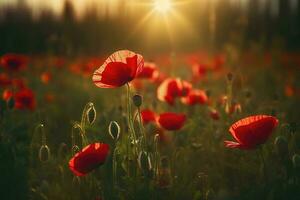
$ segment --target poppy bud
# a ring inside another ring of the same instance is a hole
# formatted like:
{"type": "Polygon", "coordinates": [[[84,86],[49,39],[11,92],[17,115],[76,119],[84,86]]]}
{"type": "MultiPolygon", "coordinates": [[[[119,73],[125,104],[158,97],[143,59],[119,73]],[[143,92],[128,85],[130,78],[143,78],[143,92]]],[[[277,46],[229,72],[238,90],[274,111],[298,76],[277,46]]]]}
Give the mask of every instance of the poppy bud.
{"type": "Polygon", "coordinates": [[[227,79],[228,81],[232,81],[233,77],[233,75],[230,71],[227,75],[227,79]]]}
{"type": "Polygon", "coordinates": [[[133,102],[136,107],[140,107],[142,104],[142,96],[137,94],[135,94],[132,98],[133,102]]]}
{"type": "Polygon", "coordinates": [[[50,148],[46,145],[42,145],[39,150],[39,160],[42,162],[47,162],[50,158],[50,148]]]}
{"type": "Polygon", "coordinates": [[[7,100],[7,106],[9,110],[10,108],[10,110],[14,108],[15,104],[15,100],[13,98],[9,98],[8,102],[7,100]]]}
{"type": "Polygon", "coordinates": [[[294,154],[292,158],[292,161],[295,168],[299,168],[300,166],[300,155],[296,154],[294,154]]]}
{"type": "Polygon", "coordinates": [[[120,133],[120,128],[119,124],[115,121],[111,121],[109,125],[109,133],[113,140],[118,140],[120,133]]]}
{"type": "Polygon", "coordinates": [[[285,137],[281,136],[277,136],[279,137],[276,137],[275,142],[274,142],[278,153],[282,155],[286,155],[287,152],[288,154],[288,143],[285,137]]]}
{"type": "Polygon", "coordinates": [[[89,123],[89,124],[93,124],[95,122],[96,118],[96,111],[94,106],[92,102],[91,105],[92,106],[88,109],[87,114],[87,119],[89,123]]]}
{"type": "Polygon", "coordinates": [[[151,171],[152,167],[152,165],[150,157],[148,153],[144,151],[141,151],[138,157],[138,164],[141,170],[145,172],[145,173],[149,173],[147,172],[151,171]]]}

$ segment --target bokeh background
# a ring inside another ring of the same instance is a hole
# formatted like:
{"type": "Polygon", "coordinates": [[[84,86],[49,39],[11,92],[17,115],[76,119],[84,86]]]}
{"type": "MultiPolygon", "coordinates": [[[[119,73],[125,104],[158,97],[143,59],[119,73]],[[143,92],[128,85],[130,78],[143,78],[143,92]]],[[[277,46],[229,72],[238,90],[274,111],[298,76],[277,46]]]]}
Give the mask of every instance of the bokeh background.
{"type": "Polygon", "coordinates": [[[233,43],[247,49],[256,43],[260,43],[264,48],[270,48],[275,45],[280,45],[289,50],[299,50],[300,23],[299,0],[171,0],[172,8],[162,12],[156,9],[154,1],[148,0],[75,0],[66,1],[56,0],[43,1],[35,0],[0,0],[0,7],[0,45],[0,53],[9,52],[36,53],[46,53],[70,55],[81,54],[97,54],[123,48],[134,49],[149,53],[172,51],[191,51],[202,48],[222,49],[227,43],[233,43]]]}

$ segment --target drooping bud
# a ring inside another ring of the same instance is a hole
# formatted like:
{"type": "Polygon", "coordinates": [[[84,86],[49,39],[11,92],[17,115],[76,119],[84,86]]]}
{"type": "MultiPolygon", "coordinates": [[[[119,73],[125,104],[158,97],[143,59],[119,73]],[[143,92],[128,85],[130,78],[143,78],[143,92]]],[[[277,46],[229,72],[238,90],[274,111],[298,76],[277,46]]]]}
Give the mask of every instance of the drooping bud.
{"type": "Polygon", "coordinates": [[[300,168],[300,155],[298,154],[294,154],[292,158],[292,161],[295,168],[300,168]]]}
{"type": "Polygon", "coordinates": [[[136,107],[140,107],[142,104],[142,100],[143,102],[142,97],[142,96],[138,94],[135,94],[132,98],[132,100],[134,104],[136,107]]]}
{"type": "Polygon", "coordinates": [[[87,111],[87,119],[89,123],[89,124],[93,124],[95,122],[96,118],[96,111],[93,103],[90,103],[90,106],[88,110],[87,111]]]}
{"type": "Polygon", "coordinates": [[[117,141],[119,138],[120,132],[120,128],[119,124],[115,121],[111,121],[109,125],[109,133],[113,140],[117,141]]]}

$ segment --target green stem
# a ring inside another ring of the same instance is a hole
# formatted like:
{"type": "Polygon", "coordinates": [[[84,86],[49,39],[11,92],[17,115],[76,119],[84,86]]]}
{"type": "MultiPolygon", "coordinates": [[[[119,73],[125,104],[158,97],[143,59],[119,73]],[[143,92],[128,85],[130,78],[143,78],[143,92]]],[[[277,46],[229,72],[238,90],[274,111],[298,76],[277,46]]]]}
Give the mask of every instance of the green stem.
{"type": "MultiPolygon", "coordinates": [[[[129,129],[132,135],[132,137],[134,141],[134,143],[135,157],[135,159],[138,154],[138,151],[136,147],[137,138],[136,135],[132,119],[132,111],[130,97],[130,87],[128,83],[126,84],[127,88],[127,113],[128,111],[127,116],[127,118],[129,129]]],[[[130,140],[129,141],[130,143],[130,140]]]]}
{"type": "Polygon", "coordinates": [[[138,109],[138,119],[139,127],[140,131],[143,136],[144,140],[143,139],[144,146],[144,150],[148,149],[147,148],[147,138],[144,128],[142,121],[141,113],[140,108],[139,106],[138,109]]]}
{"type": "Polygon", "coordinates": [[[263,154],[263,150],[262,147],[259,147],[259,155],[261,159],[263,165],[263,169],[265,184],[269,183],[268,182],[268,178],[266,164],[265,159],[263,154]]]}

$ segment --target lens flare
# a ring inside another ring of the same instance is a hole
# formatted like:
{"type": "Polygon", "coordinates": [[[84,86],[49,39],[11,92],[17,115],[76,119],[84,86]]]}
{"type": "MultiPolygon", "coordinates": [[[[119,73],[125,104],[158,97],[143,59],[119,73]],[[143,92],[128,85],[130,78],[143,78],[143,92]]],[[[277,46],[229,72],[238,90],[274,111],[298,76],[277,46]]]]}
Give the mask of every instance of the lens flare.
{"type": "Polygon", "coordinates": [[[172,6],[171,1],[169,0],[155,0],[154,3],[154,8],[156,11],[161,13],[164,14],[171,10],[172,6]]]}

